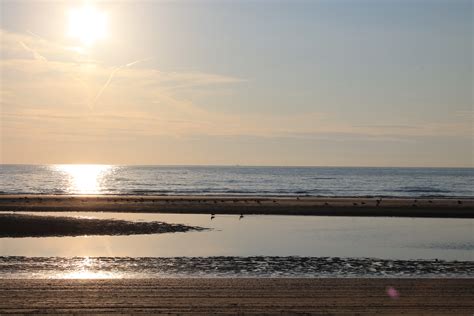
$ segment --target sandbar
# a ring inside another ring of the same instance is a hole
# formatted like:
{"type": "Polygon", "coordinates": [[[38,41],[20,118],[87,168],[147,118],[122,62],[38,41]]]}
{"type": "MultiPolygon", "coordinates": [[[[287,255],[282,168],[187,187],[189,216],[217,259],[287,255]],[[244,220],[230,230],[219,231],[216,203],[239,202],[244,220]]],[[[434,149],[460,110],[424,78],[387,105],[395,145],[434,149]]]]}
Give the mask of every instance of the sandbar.
{"type": "Polygon", "coordinates": [[[107,195],[85,196],[77,195],[73,196],[65,195],[0,195],[0,211],[82,211],[105,212],[172,213],[207,214],[257,214],[290,215],[350,216],[417,217],[459,218],[474,218],[474,198],[387,198],[365,197],[341,198],[307,197],[266,197],[244,196],[131,196],[123,195],[115,196],[107,195]]]}

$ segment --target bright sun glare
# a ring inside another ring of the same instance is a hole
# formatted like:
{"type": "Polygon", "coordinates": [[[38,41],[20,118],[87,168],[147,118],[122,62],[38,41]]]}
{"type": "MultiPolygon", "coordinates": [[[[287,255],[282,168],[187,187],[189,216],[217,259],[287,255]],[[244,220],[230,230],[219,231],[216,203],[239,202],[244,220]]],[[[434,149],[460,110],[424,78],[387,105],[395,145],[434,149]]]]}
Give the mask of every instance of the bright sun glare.
{"type": "Polygon", "coordinates": [[[65,174],[67,177],[69,183],[68,188],[71,193],[88,194],[96,194],[100,193],[101,189],[101,184],[104,177],[111,168],[111,166],[107,165],[89,165],[56,165],[55,169],[65,174]]]}
{"type": "Polygon", "coordinates": [[[121,278],[120,274],[108,271],[101,271],[95,259],[87,257],[84,257],[82,261],[80,261],[77,265],[71,266],[69,271],[57,274],[53,278],[66,279],[108,279],[121,278]]]}
{"type": "Polygon", "coordinates": [[[69,25],[68,32],[69,36],[79,39],[83,45],[88,46],[105,37],[107,32],[107,16],[106,14],[91,6],[85,6],[85,7],[74,9],[69,12],[69,25]]]}

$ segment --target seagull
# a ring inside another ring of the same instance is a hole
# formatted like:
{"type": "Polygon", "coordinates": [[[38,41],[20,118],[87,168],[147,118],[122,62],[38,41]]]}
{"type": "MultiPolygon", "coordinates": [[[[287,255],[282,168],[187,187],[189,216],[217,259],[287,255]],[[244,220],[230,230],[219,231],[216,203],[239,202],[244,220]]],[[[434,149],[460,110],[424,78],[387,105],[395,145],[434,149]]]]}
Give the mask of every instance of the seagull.
{"type": "Polygon", "coordinates": [[[245,216],[242,214],[240,214],[239,219],[240,220],[245,216]]]}
{"type": "Polygon", "coordinates": [[[211,218],[209,219],[213,220],[215,218],[215,214],[211,214],[211,218]]]}

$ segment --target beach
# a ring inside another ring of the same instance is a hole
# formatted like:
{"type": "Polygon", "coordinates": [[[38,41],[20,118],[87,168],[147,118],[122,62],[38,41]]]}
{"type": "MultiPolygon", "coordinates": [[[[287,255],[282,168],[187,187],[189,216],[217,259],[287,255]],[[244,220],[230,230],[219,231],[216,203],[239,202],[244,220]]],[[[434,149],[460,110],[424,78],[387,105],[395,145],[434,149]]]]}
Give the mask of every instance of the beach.
{"type": "Polygon", "coordinates": [[[19,313],[65,313],[174,314],[186,315],[191,314],[312,314],[351,315],[357,314],[370,315],[378,314],[391,315],[399,314],[410,315],[472,315],[474,308],[474,279],[299,279],[248,279],[244,278],[220,279],[155,279],[139,280],[133,279],[111,280],[12,280],[4,279],[0,280],[0,314],[19,313]]]}
{"type": "Polygon", "coordinates": [[[176,195],[172,196],[100,195],[0,195],[0,211],[79,211],[112,212],[163,213],[216,214],[249,214],[300,215],[343,216],[364,216],[423,217],[446,218],[474,218],[474,199],[468,198],[405,198],[343,197],[339,198],[317,197],[273,197],[239,196],[186,196],[176,195]]]}
{"type": "MultiPolygon", "coordinates": [[[[474,280],[468,276],[472,268],[470,261],[416,260],[383,260],[371,258],[305,257],[271,257],[135,258],[128,247],[127,258],[89,257],[62,258],[58,257],[42,258],[15,256],[3,256],[4,277],[0,279],[0,314],[20,313],[45,314],[69,313],[84,314],[177,314],[181,315],[202,314],[261,314],[400,315],[472,315],[474,308],[474,280]],[[136,271],[146,274],[142,279],[133,275],[136,271]],[[294,276],[288,271],[299,270],[294,276]]],[[[46,195],[30,195],[0,195],[0,227],[11,230],[6,237],[47,236],[78,236],[82,234],[116,235],[141,234],[199,230],[218,223],[222,225],[229,221],[226,231],[240,222],[247,235],[251,234],[254,217],[250,216],[242,221],[237,217],[218,216],[214,222],[206,216],[205,222],[196,226],[170,224],[150,220],[151,226],[143,226],[144,222],[102,218],[87,218],[86,213],[71,218],[71,212],[86,212],[96,217],[97,212],[115,212],[114,217],[128,213],[145,213],[149,216],[191,214],[203,214],[320,215],[320,222],[324,216],[422,217],[443,218],[447,221],[457,221],[461,218],[474,218],[474,199],[424,198],[361,198],[220,196],[46,195]],[[25,212],[39,212],[34,215],[25,212]]],[[[164,245],[152,243],[148,248],[163,253],[164,245]]],[[[109,257],[115,244],[110,240],[106,244],[109,257]]],[[[30,242],[43,251],[41,238],[30,242]]],[[[95,236],[77,238],[77,246],[95,236]]],[[[199,246],[188,240],[183,250],[199,246]]],[[[321,224],[312,223],[325,237],[321,224]]],[[[203,231],[221,234],[220,228],[203,231]]],[[[95,246],[103,245],[99,239],[94,239],[95,246]]],[[[186,234],[173,234],[178,238],[186,238],[186,234]]],[[[147,245],[143,239],[139,244],[143,249],[147,245]]],[[[127,243],[119,241],[121,250],[127,243]]],[[[281,220],[290,221],[284,216],[278,216],[281,220]]],[[[12,237],[4,246],[14,242],[12,237]]],[[[49,240],[47,249],[54,246],[49,240]]]]}

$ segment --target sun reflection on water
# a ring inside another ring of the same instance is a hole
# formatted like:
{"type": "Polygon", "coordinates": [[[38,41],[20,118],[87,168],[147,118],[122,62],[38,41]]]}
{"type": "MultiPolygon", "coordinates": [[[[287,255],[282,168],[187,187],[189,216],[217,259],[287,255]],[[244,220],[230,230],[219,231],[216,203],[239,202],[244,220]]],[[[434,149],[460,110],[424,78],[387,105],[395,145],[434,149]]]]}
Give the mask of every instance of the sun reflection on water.
{"type": "Polygon", "coordinates": [[[65,174],[67,178],[68,182],[68,186],[67,191],[71,193],[84,194],[97,194],[101,193],[102,189],[102,183],[106,175],[112,170],[112,166],[108,165],[96,165],[83,164],[79,165],[56,165],[54,169],[65,174]]]}
{"type": "Polygon", "coordinates": [[[108,271],[101,270],[101,266],[98,260],[89,257],[85,257],[80,261],[75,264],[69,267],[69,271],[56,274],[51,278],[58,279],[115,279],[122,278],[121,274],[108,271]]]}
{"type": "Polygon", "coordinates": [[[115,274],[111,272],[99,271],[93,271],[82,270],[78,271],[74,271],[69,273],[65,273],[57,275],[53,278],[62,279],[116,279],[121,278],[120,276],[115,274]]]}

